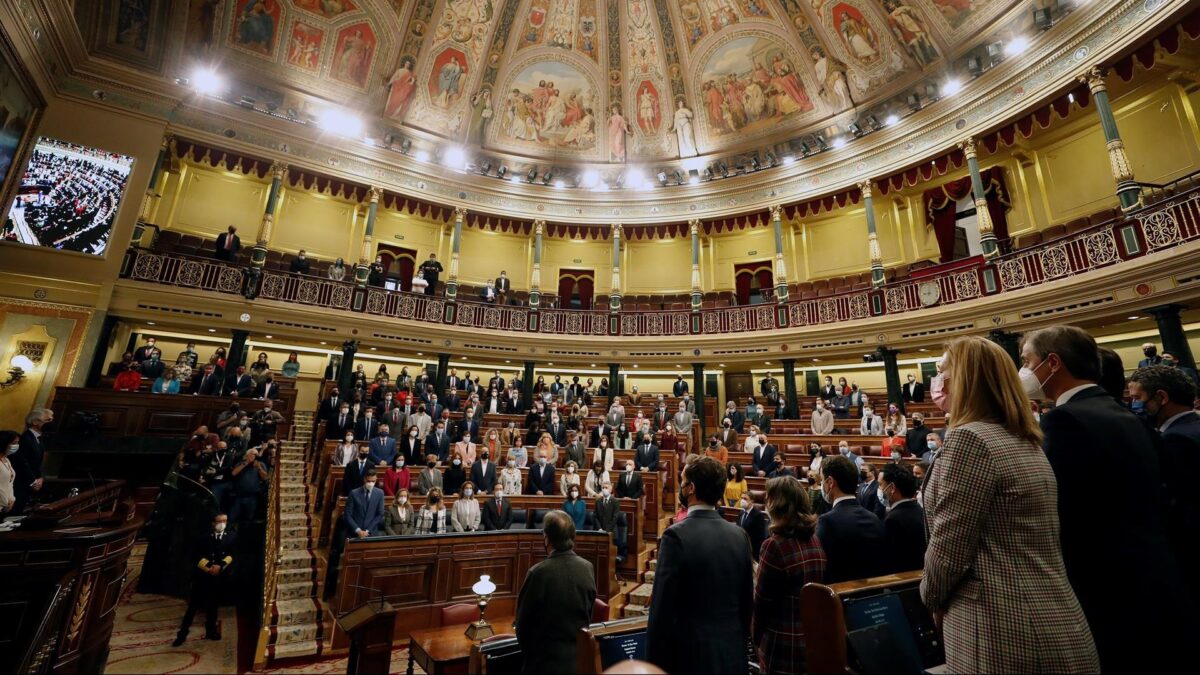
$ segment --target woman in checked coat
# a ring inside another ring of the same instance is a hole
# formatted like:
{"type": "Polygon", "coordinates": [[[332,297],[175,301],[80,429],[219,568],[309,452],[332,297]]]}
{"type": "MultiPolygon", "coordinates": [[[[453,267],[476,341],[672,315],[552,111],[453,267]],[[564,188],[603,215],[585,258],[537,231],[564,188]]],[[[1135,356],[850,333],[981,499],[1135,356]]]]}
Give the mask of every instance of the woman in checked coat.
{"type": "Polygon", "coordinates": [[[1010,357],[998,346],[980,337],[964,337],[949,344],[931,388],[935,400],[955,422],[922,490],[929,540],[921,589],[923,600],[942,629],[948,670],[955,673],[1046,672],[1099,672],[1099,663],[1091,632],[1066,575],[1060,544],[1056,479],[1040,444],[1041,432],[1032,415],[1010,357]]]}

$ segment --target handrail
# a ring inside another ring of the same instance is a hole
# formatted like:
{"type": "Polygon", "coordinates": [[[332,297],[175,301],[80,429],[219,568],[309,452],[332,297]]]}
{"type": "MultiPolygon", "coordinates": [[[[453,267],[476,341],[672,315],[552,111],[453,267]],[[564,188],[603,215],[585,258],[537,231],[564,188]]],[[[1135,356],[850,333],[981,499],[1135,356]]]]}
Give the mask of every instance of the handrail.
{"type": "MultiPolygon", "coordinates": [[[[277,273],[265,273],[262,298],[394,318],[486,330],[567,335],[653,337],[735,333],[803,326],[815,326],[917,311],[932,305],[949,305],[1043,284],[1152,254],[1200,238],[1200,182],[1193,187],[1100,224],[1026,248],[1012,251],[972,268],[947,270],[935,275],[885,284],[880,287],[787,302],[693,310],[620,311],[552,309],[535,310],[525,306],[500,306],[465,300],[452,301],[447,298],[277,273]]],[[[241,279],[241,270],[209,261],[202,263],[182,256],[130,248],[121,272],[123,278],[237,293],[221,285],[221,280],[241,279]]],[[[1191,185],[1198,172],[1172,184],[1191,185]]]]}
{"type": "Polygon", "coordinates": [[[277,591],[277,572],[280,559],[280,524],[279,511],[282,474],[279,468],[281,456],[277,455],[270,480],[266,510],[267,517],[263,549],[262,609],[258,642],[254,661],[256,670],[263,668],[267,661],[267,650],[270,638],[270,627],[272,607],[277,591]]]}

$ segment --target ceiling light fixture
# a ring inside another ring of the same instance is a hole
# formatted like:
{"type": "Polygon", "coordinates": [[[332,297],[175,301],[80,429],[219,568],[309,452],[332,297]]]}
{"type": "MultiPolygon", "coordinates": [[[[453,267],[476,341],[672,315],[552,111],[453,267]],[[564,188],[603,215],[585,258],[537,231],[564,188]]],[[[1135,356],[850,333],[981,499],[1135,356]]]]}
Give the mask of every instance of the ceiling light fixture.
{"type": "Polygon", "coordinates": [[[899,119],[897,115],[892,114],[885,117],[884,124],[887,126],[892,126],[898,123],[899,119]]]}
{"type": "Polygon", "coordinates": [[[363,137],[366,123],[361,118],[339,108],[328,108],[320,113],[318,119],[319,126],[326,131],[347,137],[363,137]]]}
{"type": "Polygon", "coordinates": [[[543,174],[542,179],[542,185],[549,185],[553,177],[553,173],[550,169],[543,174]]]}
{"type": "Polygon", "coordinates": [[[660,184],[664,186],[667,185],[668,177],[665,171],[660,171],[655,175],[660,184]]]}
{"type": "Polygon", "coordinates": [[[225,84],[224,80],[214,69],[201,67],[193,71],[190,82],[194,90],[200,95],[217,96],[223,91],[225,84]]]}
{"type": "Polygon", "coordinates": [[[422,162],[427,162],[429,159],[429,153],[424,150],[418,150],[414,155],[416,160],[422,162]]]}
{"type": "Polygon", "coordinates": [[[498,178],[503,179],[508,171],[507,166],[501,165],[497,170],[496,175],[498,178]]]}
{"type": "Polygon", "coordinates": [[[533,183],[536,179],[538,174],[536,168],[532,168],[526,173],[526,178],[529,183],[533,183]]]}
{"type": "Polygon", "coordinates": [[[840,136],[834,139],[833,138],[832,147],[835,149],[840,149],[846,146],[847,141],[844,137],[840,136]]]}
{"type": "Polygon", "coordinates": [[[948,79],[942,89],[944,95],[951,96],[958,93],[962,88],[962,82],[956,78],[948,79]]]}
{"type": "Polygon", "coordinates": [[[464,166],[466,159],[466,153],[461,147],[452,147],[447,150],[445,157],[446,163],[450,168],[459,169],[464,166]]]}
{"type": "Polygon", "coordinates": [[[790,166],[795,163],[796,159],[793,155],[786,155],[783,159],[783,166],[790,166]]]}
{"type": "Polygon", "coordinates": [[[591,169],[589,169],[584,171],[581,177],[582,185],[589,188],[594,187],[600,182],[600,177],[598,172],[591,169]]]}
{"type": "Polygon", "coordinates": [[[557,189],[563,189],[565,186],[564,180],[559,179],[555,181],[554,182],[554,187],[557,189]]]}

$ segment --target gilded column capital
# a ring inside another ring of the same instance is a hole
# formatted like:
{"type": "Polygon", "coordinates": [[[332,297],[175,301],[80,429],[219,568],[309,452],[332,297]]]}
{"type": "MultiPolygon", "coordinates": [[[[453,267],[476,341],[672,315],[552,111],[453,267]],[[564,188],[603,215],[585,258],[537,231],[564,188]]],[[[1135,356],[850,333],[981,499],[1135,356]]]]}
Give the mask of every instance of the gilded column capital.
{"type": "Polygon", "coordinates": [[[769,207],[771,218],[775,221],[782,221],[782,205],[776,204],[769,207]]]}
{"type": "Polygon", "coordinates": [[[1093,95],[1106,91],[1106,81],[1105,83],[1106,70],[1099,66],[1094,66],[1086,71],[1079,79],[1082,82],[1087,84],[1090,90],[1093,95]]]}
{"type": "Polygon", "coordinates": [[[174,144],[174,137],[170,134],[165,134],[162,139],[160,146],[160,150],[165,152],[173,148],[174,144]]]}
{"type": "Polygon", "coordinates": [[[464,220],[467,213],[467,211],[464,207],[458,206],[460,207],[455,207],[454,214],[454,218],[456,222],[460,222],[464,220]]]}
{"type": "Polygon", "coordinates": [[[702,221],[696,218],[689,220],[689,231],[690,235],[694,237],[698,235],[701,227],[702,221]]]}
{"type": "Polygon", "coordinates": [[[957,147],[963,152],[966,159],[969,160],[977,158],[975,138],[969,137],[957,143],[957,147]]]}
{"type": "Polygon", "coordinates": [[[367,195],[369,203],[377,203],[381,199],[382,191],[379,187],[371,186],[368,191],[367,195]]]}
{"type": "Polygon", "coordinates": [[[544,233],[546,225],[546,221],[541,219],[533,221],[534,231],[535,235],[542,236],[544,233]]]}
{"type": "Polygon", "coordinates": [[[862,193],[863,199],[868,199],[872,198],[872,184],[870,180],[857,182],[857,186],[862,193]]]}
{"type": "Polygon", "coordinates": [[[611,232],[614,239],[618,239],[622,236],[623,226],[621,223],[612,223],[611,226],[611,232]]]}
{"type": "Polygon", "coordinates": [[[271,171],[273,180],[282,181],[286,175],[289,166],[285,163],[277,160],[272,162],[271,167],[271,171]]]}

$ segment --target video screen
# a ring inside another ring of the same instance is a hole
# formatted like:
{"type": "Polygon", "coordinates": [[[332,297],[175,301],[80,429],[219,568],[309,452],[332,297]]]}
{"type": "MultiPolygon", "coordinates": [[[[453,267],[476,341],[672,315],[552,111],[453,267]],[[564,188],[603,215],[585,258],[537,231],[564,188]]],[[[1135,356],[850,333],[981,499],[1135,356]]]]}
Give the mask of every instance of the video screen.
{"type": "Polygon", "coordinates": [[[599,647],[602,668],[607,669],[622,661],[633,659],[646,660],[646,633],[644,629],[636,632],[595,637],[599,647]]]}
{"type": "Polygon", "coordinates": [[[6,241],[102,256],[107,248],[115,218],[132,169],[133,157],[49,138],[43,137],[37,141],[4,225],[3,237],[6,241]]]}

